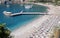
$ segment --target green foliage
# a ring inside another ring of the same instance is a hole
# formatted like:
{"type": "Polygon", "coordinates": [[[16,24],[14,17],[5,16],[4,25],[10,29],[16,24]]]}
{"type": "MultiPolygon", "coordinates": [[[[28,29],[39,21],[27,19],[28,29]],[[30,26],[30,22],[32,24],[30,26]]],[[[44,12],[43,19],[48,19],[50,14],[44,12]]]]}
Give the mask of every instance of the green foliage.
{"type": "Polygon", "coordinates": [[[7,29],[9,28],[6,28],[5,24],[0,24],[0,38],[8,38],[11,32],[9,32],[11,31],[7,29]]]}
{"type": "Polygon", "coordinates": [[[55,0],[55,4],[58,5],[60,0],[55,0]]]}
{"type": "Polygon", "coordinates": [[[36,0],[36,2],[40,2],[42,0],[36,0]]]}

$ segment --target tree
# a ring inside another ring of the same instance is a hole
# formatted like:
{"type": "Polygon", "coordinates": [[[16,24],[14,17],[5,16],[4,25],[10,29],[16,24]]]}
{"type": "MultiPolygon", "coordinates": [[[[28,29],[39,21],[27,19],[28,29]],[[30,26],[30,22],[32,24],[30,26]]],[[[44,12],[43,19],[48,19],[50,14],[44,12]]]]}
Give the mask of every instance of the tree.
{"type": "Polygon", "coordinates": [[[40,2],[42,0],[37,0],[35,1],[40,2]]]}
{"type": "Polygon", "coordinates": [[[60,0],[56,0],[55,0],[56,6],[58,3],[58,1],[60,1],[60,0]]]}
{"type": "Polygon", "coordinates": [[[9,36],[11,32],[8,28],[6,28],[5,24],[0,24],[0,38],[9,38],[9,36]]]}

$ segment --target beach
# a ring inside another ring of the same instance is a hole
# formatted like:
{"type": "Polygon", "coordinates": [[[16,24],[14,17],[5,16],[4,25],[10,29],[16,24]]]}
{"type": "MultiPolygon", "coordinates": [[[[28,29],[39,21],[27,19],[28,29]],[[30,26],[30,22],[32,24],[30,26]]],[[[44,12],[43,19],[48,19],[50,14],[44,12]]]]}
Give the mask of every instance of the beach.
{"type": "Polygon", "coordinates": [[[36,3],[36,4],[45,6],[49,7],[48,12],[48,14],[50,14],[50,15],[46,15],[42,16],[43,17],[38,17],[38,18],[28,23],[28,24],[21,27],[13,31],[12,31],[11,35],[15,36],[13,37],[16,38],[28,38],[29,35],[34,32],[37,31],[38,27],[41,26],[42,23],[46,21],[46,20],[50,18],[50,16],[52,14],[55,16],[57,14],[54,14],[58,11],[55,12],[55,8],[56,10],[55,6],[46,4],[36,3]]]}

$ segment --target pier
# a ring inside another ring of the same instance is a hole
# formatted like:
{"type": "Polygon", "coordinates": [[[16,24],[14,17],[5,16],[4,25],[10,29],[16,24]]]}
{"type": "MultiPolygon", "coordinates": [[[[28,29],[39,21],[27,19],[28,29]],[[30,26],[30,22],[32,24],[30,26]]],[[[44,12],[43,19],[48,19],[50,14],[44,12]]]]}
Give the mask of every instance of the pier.
{"type": "Polygon", "coordinates": [[[14,13],[10,15],[12,16],[19,15],[23,13],[23,11],[22,11],[18,13],[14,13]]]}
{"type": "Polygon", "coordinates": [[[13,16],[24,15],[52,15],[50,14],[49,14],[45,12],[46,13],[40,12],[24,12],[22,11],[18,13],[14,13],[5,11],[2,13],[7,16],[13,16]]]}

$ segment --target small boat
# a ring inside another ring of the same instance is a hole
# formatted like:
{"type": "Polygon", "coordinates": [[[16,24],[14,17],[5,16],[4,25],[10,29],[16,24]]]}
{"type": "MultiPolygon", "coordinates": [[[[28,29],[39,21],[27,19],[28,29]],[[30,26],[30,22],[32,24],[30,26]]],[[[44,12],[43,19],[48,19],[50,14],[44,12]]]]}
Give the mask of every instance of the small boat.
{"type": "Polygon", "coordinates": [[[17,16],[22,14],[24,12],[22,11],[18,13],[13,13],[12,15],[12,12],[10,12],[4,11],[3,14],[7,16],[17,16]]]}
{"type": "Polygon", "coordinates": [[[7,16],[9,16],[13,13],[11,12],[9,12],[5,11],[2,13],[7,16]]]}
{"type": "Polygon", "coordinates": [[[32,5],[26,5],[25,8],[28,9],[32,8],[32,5]]]}

